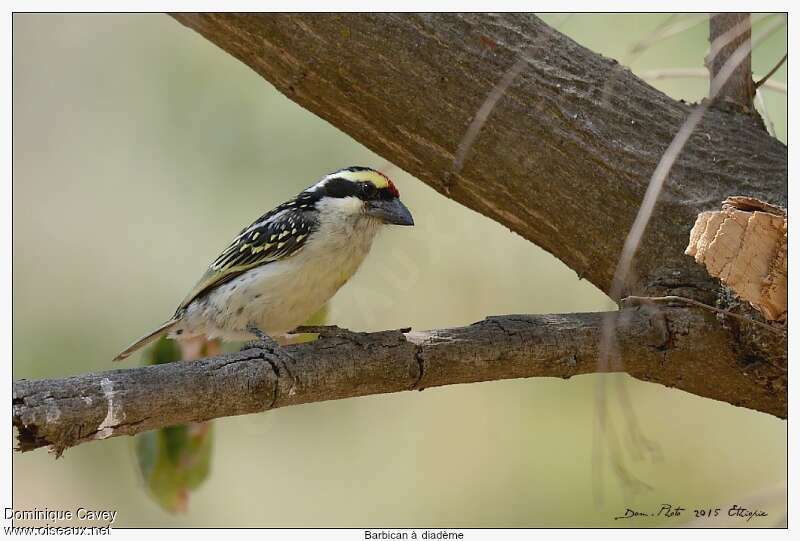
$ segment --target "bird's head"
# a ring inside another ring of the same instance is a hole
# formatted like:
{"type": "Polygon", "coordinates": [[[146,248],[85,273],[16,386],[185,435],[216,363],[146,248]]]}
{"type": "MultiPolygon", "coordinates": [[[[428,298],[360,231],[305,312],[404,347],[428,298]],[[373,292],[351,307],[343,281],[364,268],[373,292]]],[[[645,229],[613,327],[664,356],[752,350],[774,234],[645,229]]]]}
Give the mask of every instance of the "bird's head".
{"type": "Polygon", "coordinates": [[[321,210],[349,215],[353,217],[369,217],[386,224],[411,226],[415,224],[409,210],[400,200],[399,192],[393,183],[383,173],[367,167],[352,166],[329,174],[317,183],[307,189],[304,193],[313,196],[316,200],[316,207],[321,210]]]}

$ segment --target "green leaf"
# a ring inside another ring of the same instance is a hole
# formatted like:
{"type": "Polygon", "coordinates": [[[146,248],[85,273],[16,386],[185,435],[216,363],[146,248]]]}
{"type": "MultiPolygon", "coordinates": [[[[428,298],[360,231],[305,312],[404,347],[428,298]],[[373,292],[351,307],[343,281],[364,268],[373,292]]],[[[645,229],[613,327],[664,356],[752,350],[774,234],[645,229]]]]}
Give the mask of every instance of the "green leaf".
{"type": "Polygon", "coordinates": [[[136,435],[136,453],[139,469],[144,481],[147,492],[161,507],[170,512],[179,512],[187,510],[190,491],[198,488],[209,475],[213,444],[212,423],[199,423],[190,425],[175,426],[136,435]]]}
{"type": "MultiPolygon", "coordinates": [[[[198,488],[209,475],[213,444],[213,434],[211,422],[168,427],[140,434],[135,437],[135,452],[139,471],[144,481],[146,490],[151,498],[163,508],[171,513],[187,510],[190,491],[198,488]]],[[[162,338],[146,352],[145,357],[148,364],[161,364],[181,360],[180,350],[176,343],[166,338],[162,338]]]]}
{"type": "MultiPolygon", "coordinates": [[[[157,430],[138,434],[134,440],[138,468],[148,494],[159,506],[172,513],[187,511],[190,492],[200,486],[209,475],[213,446],[213,432],[211,422],[186,425],[172,426],[157,430]]],[[[163,337],[146,351],[143,357],[146,363],[150,365],[181,361],[181,350],[176,342],[163,337]]],[[[307,325],[323,325],[327,319],[328,309],[326,304],[308,320],[307,325]]],[[[294,338],[292,342],[302,342],[314,339],[312,335],[302,335],[294,338]]]]}

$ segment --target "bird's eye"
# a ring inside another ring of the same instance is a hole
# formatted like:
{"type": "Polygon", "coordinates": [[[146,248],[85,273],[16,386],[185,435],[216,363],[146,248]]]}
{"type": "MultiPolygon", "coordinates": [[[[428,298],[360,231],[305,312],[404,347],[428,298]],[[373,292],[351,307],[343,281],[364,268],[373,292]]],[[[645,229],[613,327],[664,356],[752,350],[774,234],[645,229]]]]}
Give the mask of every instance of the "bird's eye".
{"type": "Polygon", "coordinates": [[[371,183],[363,183],[361,186],[361,191],[363,198],[368,199],[374,198],[377,194],[377,188],[371,183]]]}

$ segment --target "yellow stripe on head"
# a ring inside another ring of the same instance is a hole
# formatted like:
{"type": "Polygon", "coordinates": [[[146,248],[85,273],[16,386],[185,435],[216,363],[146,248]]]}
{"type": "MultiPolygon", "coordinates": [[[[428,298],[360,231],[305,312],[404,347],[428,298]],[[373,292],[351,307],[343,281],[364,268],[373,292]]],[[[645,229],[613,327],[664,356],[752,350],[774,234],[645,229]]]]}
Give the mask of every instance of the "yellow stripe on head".
{"type": "Polygon", "coordinates": [[[328,175],[305,191],[312,198],[314,193],[337,198],[352,196],[358,198],[363,191],[363,185],[371,184],[385,196],[386,192],[392,197],[399,198],[399,192],[392,182],[382,172],[366,167],[353,166],[336,171],[328,175]]]}
{"type": "Polygon", "coordinates": [[[379,172],[369,168],[352,167],[350,168],[344,169],[331,174],[326,178],[343,178],[352,182],[370,182],[375,185],[378,189],[389,187],[389,180],[386,176],[379,172]]]}

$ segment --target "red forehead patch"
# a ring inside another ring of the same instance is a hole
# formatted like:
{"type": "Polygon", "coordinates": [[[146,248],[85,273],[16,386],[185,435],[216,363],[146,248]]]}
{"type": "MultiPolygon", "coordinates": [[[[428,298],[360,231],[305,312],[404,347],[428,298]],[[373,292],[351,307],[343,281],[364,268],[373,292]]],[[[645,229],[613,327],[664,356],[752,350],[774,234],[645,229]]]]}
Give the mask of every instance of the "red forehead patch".
{"type": "Polygon", "coordinates": [[[400,196],[399,192],[395,185],[394,185],[392,181],[387,178],[388,185],[388,189],[392,195],[396,198],[399,198],[400,196]]]}

